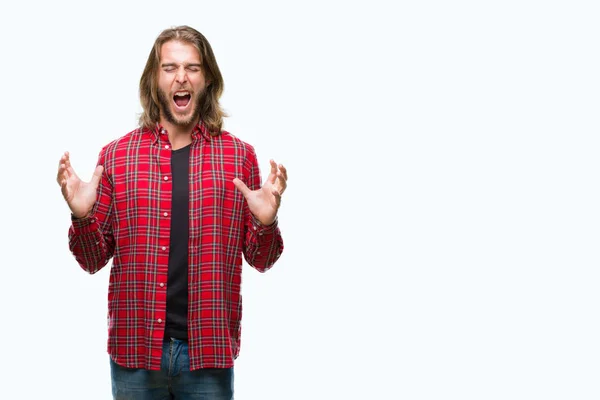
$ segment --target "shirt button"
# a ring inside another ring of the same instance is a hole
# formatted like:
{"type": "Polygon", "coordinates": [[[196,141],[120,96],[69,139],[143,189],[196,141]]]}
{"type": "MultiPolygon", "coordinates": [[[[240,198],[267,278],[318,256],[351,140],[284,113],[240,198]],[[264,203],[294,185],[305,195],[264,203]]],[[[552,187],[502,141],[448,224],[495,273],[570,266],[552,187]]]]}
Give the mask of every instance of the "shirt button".
{"type": "Polygon", "coordinates": [[[169,176],[165,176],[164,179],[166,181],[168,181],[169,178],[167,177],[169,176]]]}
{"type": "Polygon", "coordinates": [[[163,134],[165,134],[165,129],[161,129],[160,133],[163,134]]]}
{"type": "Polygon", "coordinates": [[[259,251],[257,251],[257,255],[260,255],[262,253],[259,251]]]}
{"type": "Polygon", "coordinates": [[[163,251],[166,251],[166,247],[164,245],[162,248],[163,251]]]}
{"type": "Polygon", "coordinates": [[[162,323],[162,319],[160,318],[158,318],[157,322],[160,323],[162,323]]]}
{"type": "Polygon", "coordinates": [[[165,211],[163,215],[166,217],[168,216],[168,213],[166,212],[165,211]]]}
{"type": "Polygon", "coordinates": [[[162,281],[159,285],[160,287],[164,287],[164,283],[162,281]]]}
{"type": "Polygon", "coordinates": [[[169,145],[165,145],[165,149],[169,149],[170,146],[169,145]]]}
{"type": "Polygon", "coordinates": [[[252,229],[257,230],[257,227],[255,226],[252,227],[254,228],[252,229]]]}

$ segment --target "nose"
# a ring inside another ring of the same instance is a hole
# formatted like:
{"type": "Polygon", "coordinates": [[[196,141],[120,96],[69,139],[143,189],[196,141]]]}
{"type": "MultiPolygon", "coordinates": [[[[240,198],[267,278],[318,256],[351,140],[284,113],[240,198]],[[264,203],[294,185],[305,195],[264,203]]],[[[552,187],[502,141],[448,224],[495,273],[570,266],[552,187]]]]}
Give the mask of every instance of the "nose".
{"type": "Polygon", "coordinates": [[[185,69],[186,68],[180,67],[177,72],[176,77],[176,82],[180,84],[182,84],[186,82],[187,80],[187,75],[185,69]]]}

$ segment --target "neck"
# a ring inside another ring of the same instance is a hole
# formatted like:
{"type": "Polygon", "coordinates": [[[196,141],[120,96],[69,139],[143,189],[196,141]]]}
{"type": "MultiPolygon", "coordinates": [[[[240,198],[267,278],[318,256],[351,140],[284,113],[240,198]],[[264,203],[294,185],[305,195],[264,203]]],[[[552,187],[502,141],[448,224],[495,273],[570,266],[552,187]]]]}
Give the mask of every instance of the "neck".
{"type": "Polygon", "coordinates": [[[173,150],[177,150],[178,149],[186,146],[192,142],[192,133],[194,128],[198,122],[197,120],[191,124],[185,125],[179,125],[173,124],[161,117],[160,123],[167,131],[169,139],[173,150]]]}

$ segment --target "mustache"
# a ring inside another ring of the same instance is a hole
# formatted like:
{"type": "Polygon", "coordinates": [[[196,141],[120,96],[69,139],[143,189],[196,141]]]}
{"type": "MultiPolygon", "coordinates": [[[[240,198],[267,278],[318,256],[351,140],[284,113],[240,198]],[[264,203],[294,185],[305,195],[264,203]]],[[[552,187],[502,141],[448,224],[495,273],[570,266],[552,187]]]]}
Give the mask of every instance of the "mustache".
{"type": "Polygon", "coordinates": [[[175,115],[171,111],[171,105],[172,97],[170,98],[164,91],[159,89],[157,94],[159,105],[158,103],[159,108],[164,116],[166,120],[175,125],[180,125],[184,126],[189,124],[196,117],[200,116],[203,105],[205,105],[204,99],[206,98],[204,91],[195,95],[190,92],[191,96],[192,94],[190,101],[194,103],[193,106],[194,107],[192,113],[187,120],[178,120],[175,115]]]}

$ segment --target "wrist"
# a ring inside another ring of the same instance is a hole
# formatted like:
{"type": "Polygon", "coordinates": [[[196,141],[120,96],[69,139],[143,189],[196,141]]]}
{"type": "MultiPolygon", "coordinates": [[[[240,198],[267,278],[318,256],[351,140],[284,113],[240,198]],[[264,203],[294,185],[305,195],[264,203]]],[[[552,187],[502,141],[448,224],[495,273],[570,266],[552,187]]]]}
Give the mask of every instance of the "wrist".
{"type": "Polygon", "coordinates": [[[84,219],[89,217],[91,213],[89,212],[85,214],[80,216],[74,213],[71,213],[71,219],[73,220],[77,220],[84,219]]]}
{"type": "Polygon", "coordinates": [[[255,216],[253,216],[254,222],[257,225],[261,227],[270,227],[274,225],[277,221],[277,217],[276,215],[273,219],[267,220],[262,220],[258,218],[255,216]]]}

